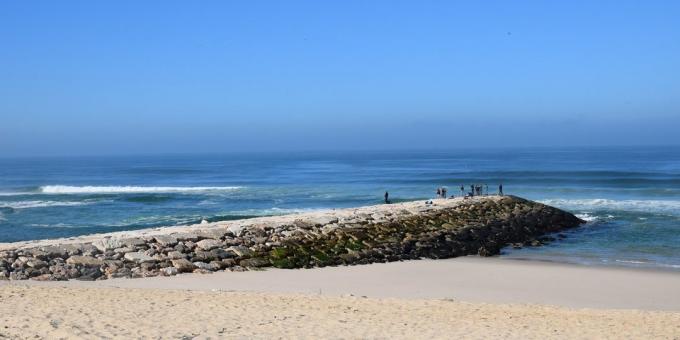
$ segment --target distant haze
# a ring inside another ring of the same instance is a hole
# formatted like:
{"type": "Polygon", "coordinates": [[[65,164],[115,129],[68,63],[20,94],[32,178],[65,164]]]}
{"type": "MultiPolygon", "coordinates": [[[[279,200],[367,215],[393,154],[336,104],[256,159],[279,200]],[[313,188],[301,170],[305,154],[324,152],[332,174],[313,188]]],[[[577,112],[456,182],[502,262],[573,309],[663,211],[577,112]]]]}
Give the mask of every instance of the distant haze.
{"type": "Polygon", "coordinates": [[[194,2],[150,1],[81,2],[7,1],[0,4],[0,156],[297,150],[357,150],[517,146],[680,145],[680,1],[469,2],[433,1],[262,1],[254,2],[206,1],[194,2]]]}

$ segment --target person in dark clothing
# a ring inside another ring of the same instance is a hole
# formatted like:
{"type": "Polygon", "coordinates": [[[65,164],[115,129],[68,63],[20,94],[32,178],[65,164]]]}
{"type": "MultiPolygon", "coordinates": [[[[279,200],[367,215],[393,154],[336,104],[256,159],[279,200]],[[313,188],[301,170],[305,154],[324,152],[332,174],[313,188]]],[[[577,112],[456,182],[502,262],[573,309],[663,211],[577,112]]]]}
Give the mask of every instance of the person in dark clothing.
{"type": "Polygon", "coordinates": [[[436,193],[438,198],[440,198],[442,193],[441,188],[437,188],[437,192],[436,193]]]}
{"type": "Polygon", "coordinates": [[[474,185],[470,185],[471,190],[470,195],[473,196],[474,196],[475,192],[474,189],[474,185]]]}
{"type": "Polygon", "coordinates": [[[465,196],[464,189],[465,191],[464,186],[465,185],[462,185],[460,186],[461,196],[465,196]]]}
{"type": "Polygon", "coordinates": [[[503,183],[499,184],[499,195],[502,196],[503,196],[503,186],[502,184],[503,183]]]}
{"type": "Polygon", "coordinates": [[[442,197],[443,198],[447,198],[447,191],[446,187],[443,187],[441,191],[442,197]]]}
{"type": "Polygon", "coordinates": [[[389,193],[386,191],[384,195],[384,198],[385,204],[389,204],[390,202],[388,198],[389,198],[389,193]]]}

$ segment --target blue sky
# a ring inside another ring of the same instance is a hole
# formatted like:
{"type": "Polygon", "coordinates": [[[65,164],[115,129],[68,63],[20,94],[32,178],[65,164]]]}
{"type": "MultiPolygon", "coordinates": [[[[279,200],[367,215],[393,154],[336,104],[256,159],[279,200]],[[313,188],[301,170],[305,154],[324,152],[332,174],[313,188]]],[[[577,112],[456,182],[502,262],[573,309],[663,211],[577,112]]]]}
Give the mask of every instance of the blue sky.
{"type": "Polygon", "coordinates": [[[198,2],[146,1],[5,1],[0,3],[0,156],[294,150],[455,148],[459,147],[680,144],[680,1],[529,1],[525,2],[381,1],[202,1],[198,2]]]}

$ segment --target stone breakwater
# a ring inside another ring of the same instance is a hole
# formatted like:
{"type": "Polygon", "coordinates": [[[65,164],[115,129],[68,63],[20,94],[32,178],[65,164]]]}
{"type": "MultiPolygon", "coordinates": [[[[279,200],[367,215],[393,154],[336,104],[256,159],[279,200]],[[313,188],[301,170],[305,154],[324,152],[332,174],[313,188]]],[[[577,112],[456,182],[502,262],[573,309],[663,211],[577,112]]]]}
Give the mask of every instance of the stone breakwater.
{"type": "Polygon", "coordinates": [[[206,273],[221,270],[239,271],[264,267],[299,268],[360,264],[428,258],[445,258],[477,254],[483,256],[497,255],[504,246],[538,245],[542,235],[578,226],[584,222],[571,214],[553,207],[511,196],[492,196],[469,199],[439,199],[428,205],[424,201],[243,220],[190,226],[97,235],[72,239],[0,244],[0,279],[66,280],[71,279],[92,280],[125,277],[169,276],[187,272],[206,273]]]}

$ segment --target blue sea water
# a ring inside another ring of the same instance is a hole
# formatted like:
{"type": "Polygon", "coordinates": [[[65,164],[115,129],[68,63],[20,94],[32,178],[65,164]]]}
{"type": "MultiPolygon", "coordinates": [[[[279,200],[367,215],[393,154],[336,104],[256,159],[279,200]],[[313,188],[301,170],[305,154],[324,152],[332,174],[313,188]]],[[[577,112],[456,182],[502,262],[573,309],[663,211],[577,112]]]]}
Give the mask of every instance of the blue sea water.
{"type": "Polygon", "coordinates": [[[601,148],[471,149],[450,151],[274,153],[248,154],[82,157],[0,159],[0,242],[65,237],[94,233],[193,223],[206,219],[211,221],[280,214],[335,207],[349,207],[381,203],[385,190],[389,191],[393,202],[432,198],[438,186],[447,186],[449,194],[458,194],[460,185],[487,184],[492,192],[496,192],[498,183],[503,182],[505,192],[536,200],[568,210],[588,221],[585,226],[568,232],[567,238],[543,247],[504,250],[503,257],[581,263],[670,268],[680,271],[680,147],[617,147],[601,148]]]}

